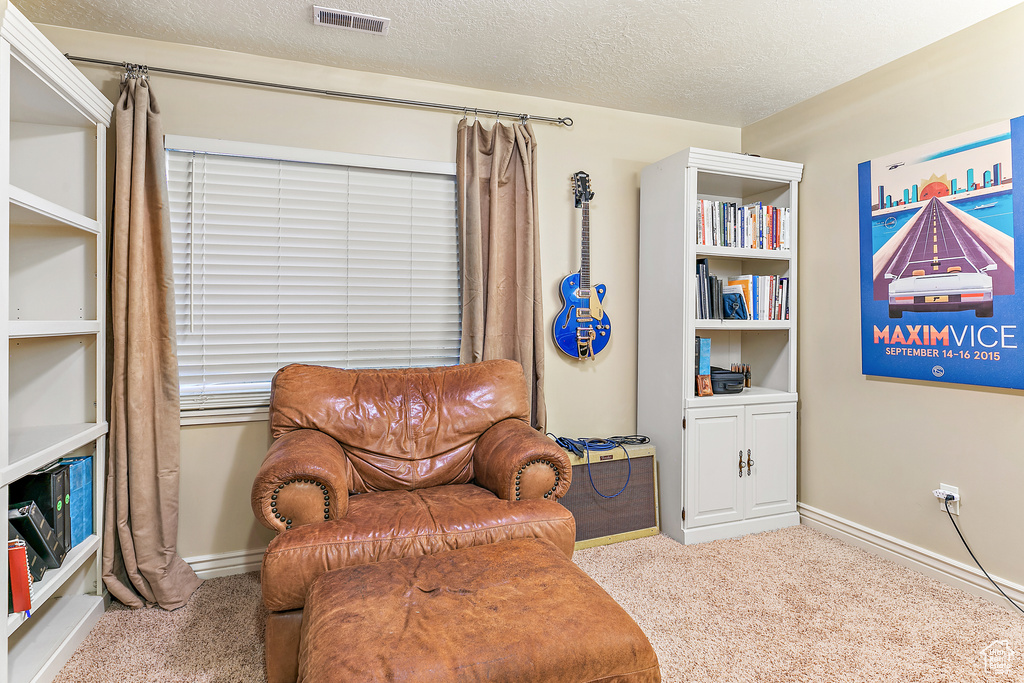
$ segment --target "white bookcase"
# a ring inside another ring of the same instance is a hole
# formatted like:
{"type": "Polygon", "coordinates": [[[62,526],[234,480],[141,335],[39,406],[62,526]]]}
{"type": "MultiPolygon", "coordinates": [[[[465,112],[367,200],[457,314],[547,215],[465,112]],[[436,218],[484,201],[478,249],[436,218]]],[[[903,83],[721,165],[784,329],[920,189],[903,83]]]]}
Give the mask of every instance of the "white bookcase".
{"type": "MultiPolygon", "coordinates": [[[[93,455],[93,534],[70,551],[59,569],[48,569],[41,581],[35,583],[31,619],[21,613],[7,616],[0,682],[40,682],[52,680],[103,612],[100,532],[102,528],[105,440],[104,387],[106,279],[105,196],[105,136],[113,105],[13,6],[7,5],[0,32],[0,121],[4,160],[0,165],[0,190],[8,195],[9,212],[2,224],[5,257],[0,259],[3,314],[0,319],[8,339],[9,355],[0,372],[8,391],[0,393],[0,424],[7,434],[0,442],[0,500],[5,510],[10,501],[8,486],[21,477],[63,456],[93,455]]],[[[0,563],[3,584],[8,583],[7,553],[0,563]]]]}
{"type": "Polygon", "coordinates": [[[798,524],[796,504],[797,218],[797,190],[803,165],[740,154],[689,148],[644,168],[641,179],[637,432],[648,435],[657,449],[661,530],[683,543],[703,542],[798,524]],[[739,320],[697,319],[696,260],[707,258],[710,271],[723,279],[742,274],[789,277],[789,319],[739,320]],[[698,199],[722,200],[743,205],[758,201],[790,210],[789,249],[764,249],[697,245],[698,199]],[[737,394],[695,395],[695,336],[711,339],[711,364],[728,370],[734,363],[750,365],[753,385],[737,394]]]}

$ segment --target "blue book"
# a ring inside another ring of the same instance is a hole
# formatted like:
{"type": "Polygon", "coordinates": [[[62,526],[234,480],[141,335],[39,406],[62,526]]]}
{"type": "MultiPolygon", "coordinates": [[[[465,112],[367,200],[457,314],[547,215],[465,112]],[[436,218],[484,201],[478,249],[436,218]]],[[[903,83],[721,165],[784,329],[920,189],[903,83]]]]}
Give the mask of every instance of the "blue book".
{"type": "Polygon", "coordinates": [[[66,458],[61,461],[69,465],[70,497],[71,547],[76,546],[90,536],[93,532],[93,460],[91,455],[82,457],[66,458]]]}
{"type": "Polygon", "coordinates": [[[698,375],[711,375],[710,365],[711,339],[698,337],[697,340],[699,344],[698,349],[698,375]]]}
{"type": "Polygon", "coordinates": [[[760,276],[754,276],[752,279],[752,289],[753,307],[751,319],[757,320],[760,319],[760,276]]]}

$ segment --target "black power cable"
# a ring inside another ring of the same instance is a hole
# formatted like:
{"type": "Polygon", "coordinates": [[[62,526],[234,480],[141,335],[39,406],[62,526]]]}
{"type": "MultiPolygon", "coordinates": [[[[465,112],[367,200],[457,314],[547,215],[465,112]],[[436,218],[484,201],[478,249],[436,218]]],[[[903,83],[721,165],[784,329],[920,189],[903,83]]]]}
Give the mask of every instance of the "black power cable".
{"type": "Polygon", "coordinates": [[[949,504],[950,500],[954,500],[954,496],[948,493],[944,499],[944,505],[948,516],[964,545],[971,557],[985,576],[1000,593],[1019,611],[1024,613],[1024,610],[1013,599],[1008,596],[990,576],[978,560],[970,548],[966,540],[960,531],[949,509],[949,504]]]}
{"type": "Polygon", "coordinates": [[[600,496],[607,499],[615,498],[624,492],[629,483],[631,475],[631,460],[625,445],[640,445],[649,443],[649,437],[642,435],[618,436],[611,436],[606,439],[598,438],[587,438],[573,439],[566,437],[559,437],[549,433],[547,434],[564,449],[586,459],[588,477],[595,492],[600,496]],[[625,454],[627,463],[627,477],[623,486],[616,494],[608,495],[601,492],[594,483],[591,470],[590,451],[603,451],[612,450],[620,447],[625,454]]]}

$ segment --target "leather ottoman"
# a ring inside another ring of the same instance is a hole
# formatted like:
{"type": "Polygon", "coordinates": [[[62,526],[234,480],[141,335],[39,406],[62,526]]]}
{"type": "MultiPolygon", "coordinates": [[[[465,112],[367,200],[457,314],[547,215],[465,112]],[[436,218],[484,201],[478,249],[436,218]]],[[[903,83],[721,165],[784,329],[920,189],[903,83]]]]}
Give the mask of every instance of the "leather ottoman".
{"type": "Polygon", "coordinates": [[[460,681],[578,683],[590,681],[652,683],[661,681],[657,657],[646,636],[628,614],[602,589],[548,540],[521,539],[340,569],[323,574],[311,586],[303,613],[299,658],[299,683],[374,682],[452,683],[460,681]]]}

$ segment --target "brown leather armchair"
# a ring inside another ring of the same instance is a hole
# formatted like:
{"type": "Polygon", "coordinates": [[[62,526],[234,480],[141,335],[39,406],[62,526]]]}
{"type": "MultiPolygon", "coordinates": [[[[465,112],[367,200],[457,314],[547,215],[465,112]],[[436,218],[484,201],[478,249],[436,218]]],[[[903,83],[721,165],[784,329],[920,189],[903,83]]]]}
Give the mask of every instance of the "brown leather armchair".
{"type": "Polygon", "coordinates": [[[270,406],[271,446],[252,487],[252,508],[259,522],[279,532],[265,552],[261,577],[264,602],[268,610],[266,652],[269,683],[295,682],[301,616],[308,588],[318,575],[337,568],[532,536],[549,540],[571,558],[576,531],[572,514],[554,501],[567,493],[572,469],[565,450],[529,426],[527,388],[519,363],[497,360],[459,366],[420,369],[354,370],[290,364],[274,376],[270,406]]]}

